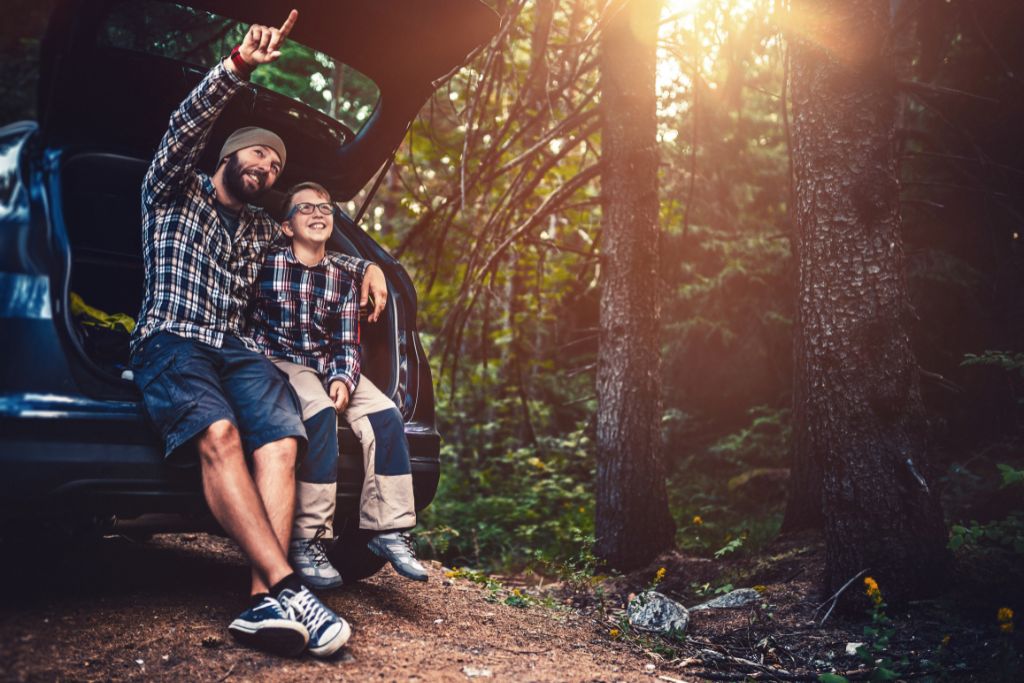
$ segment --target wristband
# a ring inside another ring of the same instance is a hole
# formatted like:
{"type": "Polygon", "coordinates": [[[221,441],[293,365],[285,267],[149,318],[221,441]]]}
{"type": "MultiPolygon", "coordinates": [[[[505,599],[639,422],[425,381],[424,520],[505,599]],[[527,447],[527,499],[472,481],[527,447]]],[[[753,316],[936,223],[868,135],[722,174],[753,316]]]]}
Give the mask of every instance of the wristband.
{"type": "Polygon", "coordinates": [[[230,58],[235,67],[238,69],[241,74],[248,76],[254,68],[244,61],[240,53],[240,45],[236,45],[232,50],[230,54],[230,58]]]}

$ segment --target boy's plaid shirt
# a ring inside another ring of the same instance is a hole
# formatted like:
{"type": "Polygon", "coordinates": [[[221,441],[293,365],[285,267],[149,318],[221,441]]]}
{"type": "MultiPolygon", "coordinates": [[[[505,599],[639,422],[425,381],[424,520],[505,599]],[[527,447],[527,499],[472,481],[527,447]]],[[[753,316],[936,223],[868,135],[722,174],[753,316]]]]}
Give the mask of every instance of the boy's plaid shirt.
{"type": "Polygon", "coordinates": [[[220,220],[215,207],[216,193],[210,177],[195,168],[212,126],[228,102],[246,83],[218,63],[172,114],[169,125],[145,177],[142,189],[142,236],[144,271],[144,296],[132,342],[133,353],[145,339],[161,330],[221,348],[225,335],[233,335],[255,352],[261,350],[246,333],[246,319],[254,283],[265,254],[280,232],[277,224],[261,207],[244,206],[234,239],[220,220]]]}
{"type": "Polygon", "coordinates": [[[258,276],[251,320],[254,338],[268,356],[280,358],[312,368],[328,386],[335,380],[341,380],[352,395],[359,380],[361,367],[359,314],[359,301],[361,281],[369,262],[330,251],[316,266],[306,266],[295,257],[290,246],[274,247],[267,256],[258,276]],[[361,268],[359,275],[353,278],[351,271],[357,267],[361,268]]]}

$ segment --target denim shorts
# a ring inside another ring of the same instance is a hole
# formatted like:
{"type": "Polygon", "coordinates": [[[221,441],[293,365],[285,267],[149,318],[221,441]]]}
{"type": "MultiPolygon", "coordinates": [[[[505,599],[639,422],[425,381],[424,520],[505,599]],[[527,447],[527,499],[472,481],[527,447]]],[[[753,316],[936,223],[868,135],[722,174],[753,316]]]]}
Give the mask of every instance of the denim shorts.
{"type": "Polygon", "coordinates": [[[304,451],[306,434],[301,418],[299,402],[286,376],[261,354],[251,351],[235,337],[227,336],[221,348],[161,331],[147,339],[131,358],[131,366],[136,384],[142,392],[146,413],[165,444],[165,459],[180,465],[186,451],[195,451],[181,448],[218,420],[227,420],[238,428],[247,457],[262,446],[287,437],[296,437],[304,451]]]}

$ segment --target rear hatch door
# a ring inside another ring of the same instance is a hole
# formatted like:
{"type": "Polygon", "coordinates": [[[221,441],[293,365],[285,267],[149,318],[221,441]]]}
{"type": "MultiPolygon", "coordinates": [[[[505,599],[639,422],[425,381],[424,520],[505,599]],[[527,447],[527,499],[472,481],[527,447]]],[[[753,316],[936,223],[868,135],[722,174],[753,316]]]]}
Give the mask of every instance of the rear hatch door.
{"type": "MultiPolygon", "coordinates": [[[[62,0],[56,9],[44,44],[39,110],[44,141],[51,146],[97,148],[149,159],[166,126],[169,114],[206,71],[236,43],[250,23],[279,26],[293,7],[300,12],[288,49],[276,63],[259,68],[246,95],[236,97],[220,119],[210,139],[219,142],[230,130],[243,125],[266,125],[283,135],[289,148],[289,163],[281,183],[317,177],[339,201],[353,197],[380,167],[403,137],[408,125],[441,80],[498,32],[498,15],[478,0],[188,0],[176,3],[159,0],[62,0]]],[[[216,144],[210,144],[203,159],[208,171],[213,164],[216,144]]]]}

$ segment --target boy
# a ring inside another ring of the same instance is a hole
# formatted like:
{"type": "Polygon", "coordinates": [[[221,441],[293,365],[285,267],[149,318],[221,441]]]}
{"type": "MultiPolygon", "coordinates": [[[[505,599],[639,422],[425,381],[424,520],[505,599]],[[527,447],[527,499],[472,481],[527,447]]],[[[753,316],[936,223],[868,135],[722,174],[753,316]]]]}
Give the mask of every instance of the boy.
{"type": "MultiPolygon", "coordinates": [[[[288,558],[306,582],[316,588],[340,587],[343,579],[327,558],[322,539],[331,538],[336,499],[338,450],[337,415],[343,415],[360,441],[364,457],[365,475],[360,504],[360,527],[377,532],[367,545],[372,552],[388,560],[400,574],[412,580],[427,581],[427,572],[416,559],[407,538],[401,533],[416,525],[410,461],[402,417],[393,402],[360,373],[359,321],[359,282],[350,273],[354,259],[325,249],[332,232],[334,207],[327,189],[308,181],[290,188],[285,199],[286,218],[281,229],[291,243],[271,249],[257,278],[252,318],[253,336],[270,359],[287,375],[299,398],[310,447],[298,471],[296,510],[288,558]]],[[[380,315],[377,309],[367,318],[372,323],[380,315]]]]}

